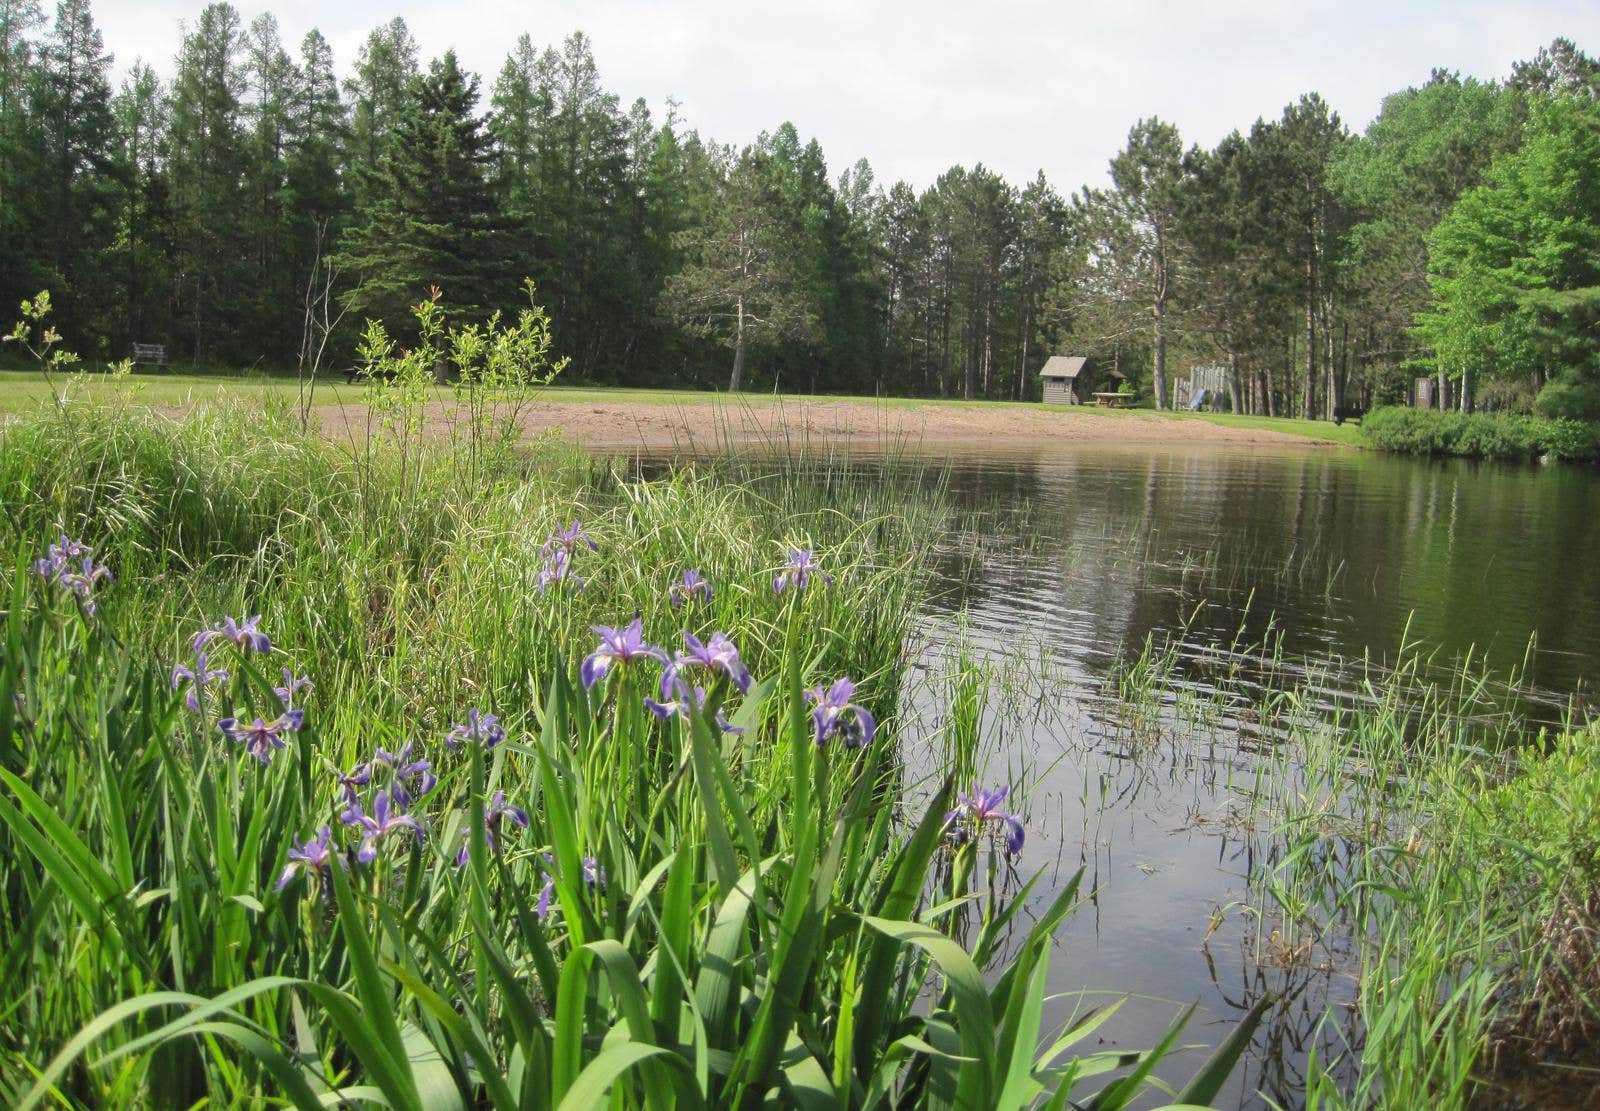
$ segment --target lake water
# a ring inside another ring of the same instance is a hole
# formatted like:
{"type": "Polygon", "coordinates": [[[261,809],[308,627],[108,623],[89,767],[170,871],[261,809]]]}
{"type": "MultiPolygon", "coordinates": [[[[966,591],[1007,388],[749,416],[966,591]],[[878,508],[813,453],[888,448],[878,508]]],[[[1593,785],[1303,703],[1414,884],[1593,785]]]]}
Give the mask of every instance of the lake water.
{"type": "MultiPolygon", "coordinates": [[[[1059,933],[1050,973],[1055,1019],[1126,997],[1119,1012],[1077,1053],[1151,1048],[1185,1006],[1198,1005],[1181,1044],[1215,1046],[1263,994],[1289,997],[1262,1026],[1219,1107],[1302,1106],[1307,1052],[1326,1062],[1360,1043],[1352,1005],[1357,987],[1334,937],[1303,963],[1270,961],[1272,920],[1251,911],[1250,873],[1271,868],[1281,847],[1270,822],[1239,822],[1234,804],[1278,738],[1270,724],[1228,716],[1198,727],[1183,702],[1204,703],[1226,679],[1236,707],[1263,688],[1301,687],[1325,708],[1361,702],[1363,686],[1405,655],[1442,682],[1468,669],[1492,677],[1482,715],[1489,724],[1553,725],[1588,710],[1600,672],[1600,473],[1589,469],[1434,462],[1318,448],[1234,450],[1210,446],[1165,450],[1083,447],[978,456],[968,450],[940,462],[966,528],[939,546],[934,596],[918,619],[909,650],[926,682],[909,684],[900,711],[914,780],[920,738],[938,734],[950,693],[940,682],[957,650],[998,672],[986,690],[980,786],[1021,780],[1028,839],[1012,880],[1043,874],[1023,914],[1040,913],[1080,867],[1086,899],[1059,933]],[[1150,642],[1171,654],[1153,721],[1142,716],[1131,725],[1114,683],[1150,642]]],[[[1180,1085],[1205,1056],[1202,1048],[1172,1058],[1158,1073],[1180,1085]]],[[[906,462],[900,445],[894,464],[866,455],[865,473],[906,462]]]]}
{"type": "MultiPolygon", "coordinates": [[[[1051,989],[1133,995],[1088,1050],[1149,1047],[1184,1004],[1200,1004],[1185,1040],[1215,1044],[1263,991],[1298,993],[1263,1029],[1222,1106],[1298,1105],[1307,1049],[1327,1060],[1352,1032],[1322,1018],[1348,1016],[1356,985],[1334,958],[1294,971],[1256,960],[1270,926],[1244,911],[1247,874],[1273,852],[1271,830],[1245,830],[1228,819],[1234,785],[1249,779],[1259,750],[1246,730],[1213,730],[1203,739],[1134,747],[1107,682],[1152,639],[1173,649],[1176,687],[1204,699],[1215,675],[1228,673],[1247,686],[1268,642],[1279,664],[1332,703],[1359,697],[1361,680],[1407,650],[1429,656],[1429,669],[1443,677],[1467,661],[1516,686],[1500,692],[1519,717],[1553,723],[1600,678],[1600,475],[1587,470],[1423,462],[1364,453],[1311,450],[1233,452],[1210,449],[1165,451],[1086,449],[953,462],[950,489],[974,525],[942,558],[940,590],[919,623],[917,650],[931,675],[956,642],[1021,674],[989,691],[987,780],[999,783],[1026,766],[1029,839],[1017,872],[1047,871],[1045,889],[1083,867],[1092,896],[1062,931],[1052,965],[1051,989]]],[[[932,694],[921,707],[935,727],[939,700],[932,694]]],[[[1169,704],[1166,722],[1181,735],[1180,714],[1169,704]]]]}

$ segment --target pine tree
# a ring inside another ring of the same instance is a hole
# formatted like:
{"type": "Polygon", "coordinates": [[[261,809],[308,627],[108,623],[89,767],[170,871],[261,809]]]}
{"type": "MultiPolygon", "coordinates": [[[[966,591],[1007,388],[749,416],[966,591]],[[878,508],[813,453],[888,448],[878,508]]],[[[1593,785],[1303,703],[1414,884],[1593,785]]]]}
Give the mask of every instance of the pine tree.
{"type": "Polygon", "coordinates": [[[248,92],[243,114],[249,127],[246,168],[250,213],[243,222],[249,228],[253,274],[249,284],[254,303],[248,306],[254,330],[263,340],[263,353],[275,362],[282,362],[289,352],[288,339],[297,311],[297,275],[290,272],[287,262],[293,254],[290,232],[293,216],[289,210],[287,157],[294,124],[295,96],[301,78],[284,47],[276,18],[265,12],[253,21],[243,40],[243,76],[248,92]]]}
{"type": "Polygon", "coordinates": [[[1330,378],[1324,397],[1330,414],[1340,401],[1332,364],[1323,349],[1331,333],[1339,244],[1345,218],[1331,183],[1330,170],[1349,138],[1339,118],[1315,92],[1286,107],[1280,120],[1272,124],[1258,123],[1251,136],[1265,161],[1254,218],[1261,233],[1281,245],[1282,279],[1296,290],[1303,312],[1304,373],[1301,380],[1300,416],[1316,418],[1319,357],[1326,360],[1330,378]]]}
{"type": "Polygon", "coordinates": [[[0,297],[5,305],[15,305],[23,297],[38,292],[40,255],[35,237],[27,233],[36,221],[34,181],[39,170],[34,121],[30,109],[31,94],[37,87],[37,45],[32,36],[45,20],[39,0],[0,0],[0,297]]]}
{"type": "Polygon", "coordinates": [[[89,0],[61,0],[43,52],[40,91],[35,99],[49,171],[45,213],[52,289],[60,294],[61,325],[77,333],[104,334],[103,318],[105,283],[99,257],[112,245],[118,167],[114,159],[115,129],[107,74],[112,61],[93,22],[89,0]]]}
{"type": "Polygon", "coordinates": [[[246,210],[244,186],[247,169],[247,140],[240,106],[246,85],[239,58],[243,46],[239,15],[228,3],[214,3],[205,7],[195,28],[183,38],[171,98],[170,172],[173,202],[177,297],[187,327],[189,354],[198,363],[221,357],[253,361],[259,353],[246,345],[251,340],[238,324],[247,307],[247,264],[251,254],[247,228],[241,226],[240,213],[246,210]]]}
{"type": "Polygon", "coordinates": [[[1040,171],[1021,193],[1018,202],[1018,243],[1016,277],[1017,320],[1015,341],[1017,353],[1011,393],[1013,400],[1023,400],[1031,395],[1033,375],[1043,363],[1044,353],[1037,350],[1034,341],[1039,327],[1057,255],[1064,243],[1068,219],[1065,204],[1040,171]]]}
{"type": "Polygon", "coordinates": [[[286,129],[285,182],[297,240],[302,246],[315,226],[337,220],[348,212],[349,205],[341,155],[348,138],[347,112],[340,96],[331,49],[322,34],[313,28],[302,40],[299,64],[295,72],[297,84],[292,91],[291,110],[286,129]]]}
{"type": "Polygon", "coordinates": [[[359,52],[354,77],[345,84],[351,112],[347,163],[351,171],[358,200],[364,200],[367,183],[379,172],[390,133],[397,125],[408,103],[410,83],[418,76],[418,47],[404,20],[397,16],[388,23],[372,31],[359,52]]]}
{"type": "Polygon", "coordinates": [[[687,257],[685,267],[669,279],[663,294],[663,307],[688,328],[714,338],[733,351],[729,390],[737,393],[743,384],[748,350],[755,344],[772,339],[810,339],[816,328],[815,312],[791,246],[798,232],[761,151],[746,151],[730,169],[709,222],[680,232],[677,244],[687,257]]]}
{"type": "Polygon", "coordinates": [[[463,73],[452,50],[431,65],[428,74],[412,81],[406,102],[350,231],[344,236],[338,260],[359,283],[347,299],[353,311],[405,327],[408,306],[425,297],[430,286],[439,286],[451,314],[469,319],[485,317],[498,306],[515,302],[517,282],[505,253],[505,236],[488,178],[491,156],[490,141],[475,111],[479,82],[463,73]]]}
{"type": "Polygon", "coordinates": [[[118,133],[121,194],[117,211],[116,245],[108,272],[122,276],[113,297],[114,319],[109,331],[113,351],[127,352],[135,342],[152,342],[170,334],[166,300],[156,292],[170,287],[172,226],[165,167],[167,159],[167,100],[158,78],[148,65],[135,63],[112,105],[118,133]]]}
{"type": "Polygon", "coordinates": [[[1110,227],[1114,228],[1126,275],[1139,287],[1132,295],[1150,315],[1152,359],[1151,376],[1156,408],[1165,409],[1169,404],[1166,367],[1169,332],[1169,314],[1178,294],[1182,274],[1177,224],[1183,186],[1182,145],[1176,127],[1154,118],[1140,121],[1130,130],[1127,147],[1110,164],[1115,191],[1108,199],[1116,211],[1110,227]]]}

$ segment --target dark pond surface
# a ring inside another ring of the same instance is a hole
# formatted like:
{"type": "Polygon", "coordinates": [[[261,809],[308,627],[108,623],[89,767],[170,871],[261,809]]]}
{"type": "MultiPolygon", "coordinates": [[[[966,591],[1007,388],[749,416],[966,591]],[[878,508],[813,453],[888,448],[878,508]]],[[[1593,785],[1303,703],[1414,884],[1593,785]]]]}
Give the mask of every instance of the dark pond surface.
{"type": "Polygon", "coordinates": [[[1029,836],[1013,880],[1043,873],[1023,915],[1040,913],[1080,867],[1087,899],[1060,932],[1050,968],[1055,1020],[1123,998],[1122,1009],[1075,1052],[1137,1050],[1155,1045],[1185,1006],[1197,1005],[1181,1043],[1196,1046],[1158,1071],[1179,1085],[1263,993],[1289,998],[1270,1014],[1220,1107],[1303,1106],[1308,1052],[1326,1062],[1360,1047],[1354,980],[1335,937],[1304,959],[1277,960],[1272,908],[1246,878],[1270,873],[1281,847],[1271,820],[1241,821],[1239,800],[1279,739],[1270,728],[1223,713],[1200,725],[1183,703],[1203,704],[1227,677],[1235,708],[1265,686],[1304,688],[1315,707],[1359,703],[1364,682],[1405,656],[1422,657],[1421,672],[1445,683],[1463,667],[1492,676],[1498,721],[1556,724],[1569,712],[1587,713],[1600,672],[1600,471],[1429,462],[1325,449],[1091,448],[948,458],[945,482],[968,524],[939,549],[937,591],[919,620],[911,649],[926,683],[910,683],[902,710],[908,767],[917,771],[919,738],[938,736],[951,693],[944,677],[958,651],[986,669],[979,784],[1018,783],[1029,836]],[[1170,651],[1171,668],[1157,679],[1157,719],[1130,722],[1114,681],[1150,642],[1170,651]]]}
{"type": "MultiPolygon", "coordinates": [[[[1155,1044],[1181,1006],[1199,1003],[1185,1041],[1215,1044],[1264,991],[1294,995],[1263,1029],[1222,1106],[1300,1105],[1307,1050],[1326,1060],[1347,1048],[1355,986],[1332,946],[1299,965],[1273,962],[1272,916],[1252,913],[1245,879],[1253,867],[1272,864],[1272,830],[1240,828],[1230,806],[1257,766],[1262,738],[1234,722],[1197,730],[1183,725],[1181,707],[1168,705],[1171,743],[1133,745],[1109,682],[1151,639],[1174,649],[1172,685],[1202,700],[1219,672],[1247,682],[1262,646],[1331,704],[1359,695],[1361,680],[1409,650],[1443,679],[1467,662],[1516,685],[1506,699],[1531,721],[1555,722],[1600,679],[1600,475],[1587,470],[1420,462],[1352,452],[1296,451],[1229,452],[1210,449],[1165,451],[1093,449],[952,462],[951,490],[974,524],[941,561],[943,588],[921,621],[919,651],[931,675],[957,642],[1006,671],[988,691],[986,782],[1024,776],[1030,836],[1018,873],[1047,869],[1045,889],[1083,867],[1094,896],[1063,929],[1052,964],[1053,991],[1102,990],[1092,1003],[1132,996],[1084,1050],[1143,1048],[1155,1044]]],[[[1198,1050],[1164,1073],[1178,1081],[1202,1059],[1198,1050]]],[[[936,691],[924,711],[939,714],[936,691]]]]}

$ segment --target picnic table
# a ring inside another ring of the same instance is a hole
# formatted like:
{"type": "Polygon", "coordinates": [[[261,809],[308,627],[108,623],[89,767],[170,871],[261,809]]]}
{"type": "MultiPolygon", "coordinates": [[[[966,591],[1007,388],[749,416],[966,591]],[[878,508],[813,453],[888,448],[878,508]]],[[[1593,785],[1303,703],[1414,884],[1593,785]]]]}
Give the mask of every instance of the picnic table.
{"type": "Polygon", "coordinates": [[[1117,392],[1094,392],[1092,395],[1095,406],[1115,408],[1131,408],[1135,399],[1134,395],[1117,392]]]}

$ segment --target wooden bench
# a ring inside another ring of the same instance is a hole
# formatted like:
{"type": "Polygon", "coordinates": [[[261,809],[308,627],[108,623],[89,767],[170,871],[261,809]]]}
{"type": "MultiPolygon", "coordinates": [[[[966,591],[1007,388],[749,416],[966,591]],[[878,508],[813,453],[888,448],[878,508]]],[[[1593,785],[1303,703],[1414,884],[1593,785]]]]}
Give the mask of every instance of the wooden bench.
{"type": "Polygon", "coordinates": [[[156,344],[134,343],[132,347],[132,361],[135,367],[142,365],[148,365],[160,367],[166,367],[168,363],[164,344],[156,344]]]}
{"type": "Polygon", "coordinates": [[[1116,392],[1093,392],[1094,405],[1099,407],[1120,408],[1131,408],[1135,400],[1135,395],[1116,392]]]}

